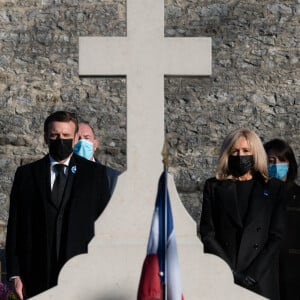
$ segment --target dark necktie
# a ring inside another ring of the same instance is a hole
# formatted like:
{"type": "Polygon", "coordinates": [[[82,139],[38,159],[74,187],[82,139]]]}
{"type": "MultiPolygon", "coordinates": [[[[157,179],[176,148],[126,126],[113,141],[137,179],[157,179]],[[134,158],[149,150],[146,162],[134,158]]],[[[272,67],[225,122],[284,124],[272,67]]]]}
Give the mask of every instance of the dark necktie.
{"type": "Polygon", "coordinates": [[[56,171],[56,177],[53,186],[51,195],[52,201],[57,207],[59,207],[63,196],[66,180],[66,176],[64,172],[65,165],[61,164],[57,164],[53,166],[56,171]]]}

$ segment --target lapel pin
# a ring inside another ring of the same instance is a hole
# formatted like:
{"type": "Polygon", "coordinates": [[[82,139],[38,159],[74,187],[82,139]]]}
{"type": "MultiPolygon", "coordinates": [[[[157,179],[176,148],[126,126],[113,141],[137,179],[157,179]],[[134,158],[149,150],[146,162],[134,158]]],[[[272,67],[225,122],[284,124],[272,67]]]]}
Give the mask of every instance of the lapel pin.
{"type": "Polygon", "coordinates": [[[265,188],[263,195],[264,193],[264,196],[268,197],[269,195],[269,191],[266,189],[265,188]]]}
{"type": "Polygon", "coordinates": [[[75,174],[77,170],[76,165],[74,165],[73,167],[72,165],[71,171],[74,175],[75,174]]]}

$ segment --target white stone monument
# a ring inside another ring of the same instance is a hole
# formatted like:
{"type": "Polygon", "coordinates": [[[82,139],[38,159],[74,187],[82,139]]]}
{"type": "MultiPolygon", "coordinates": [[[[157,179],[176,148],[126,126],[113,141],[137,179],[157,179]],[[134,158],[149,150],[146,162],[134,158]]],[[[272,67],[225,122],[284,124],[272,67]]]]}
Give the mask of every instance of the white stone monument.
{"type": "MultiPolygon", "coordinates": [[[[120,176],[113,196],[107,208],[96,223],[96,234],[89,246],[89,253],[78,256],[68,261],[59,275],[59,285],[39,295],[33,299],[100,300],[136,300],[137,291],[143,262],[145,257],[149,232],[156,196],[158,180],[163,168],[161,152],[164,142],[164,75],[211,75],[211,40],[207,38],[164,38],[164,0],[127,0],[127,37],[82,37],[79,41],[79,75],[110,76],[121,75],[127,78],[127,171],[120,176]]],[[[257,295],[233,284],[232,274],[227,265],[219,258],[213,255],[203,254],[202,244],[196,235],[196,224],[187,213],[178,197],[172,177],[169,176],[169,189],[172,205],[182,281],[183,293],[186,300],[213,299],[261,299],[257,295]]]]}

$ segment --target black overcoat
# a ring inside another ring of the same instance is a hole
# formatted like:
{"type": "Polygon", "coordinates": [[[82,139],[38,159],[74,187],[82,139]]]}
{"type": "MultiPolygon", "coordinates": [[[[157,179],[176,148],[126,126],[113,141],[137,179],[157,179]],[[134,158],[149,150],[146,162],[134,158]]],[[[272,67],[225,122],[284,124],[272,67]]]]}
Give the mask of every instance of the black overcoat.
{"type": "Polygon", "coordinates": [[[279,272],[280,284],[281,300],[291,300],[300,299],[300,187],[294,183],[288,190],[287,197],[287,228],[285,237],[281,246],[280,257],[280,265],[279,272]]]}
{"type": "Polygon", "coordinates": [[[6,245],[6,253],[8,277],[17,275],[21,276],[28,297],[35,295],[51,287],[51,275],[51,250],[49,246],[52,237],[50,217],[57,210],[57,217],[55,229],[57,241],[63,243],[62,247],[63,251],[61,256],[60,267],[73,256],[87,252],[88,244],[94,235],[94,222],[99,216],[109,201],[109,194],[108,182],[104,167],[73,154],[70,161],[68,172],[68,178],[61,207],[56,209],[51,201],[50,174],[50,161],[48,155],[33,163],[19,167],[16,172],[11,193],[6,245]]]}
{"type": "Polygon", "coordinates": [[[206,181],[204,189],[203,205],[200,226],[201,239],[204,245],[204,252],[214,254],[225,260],[233,271],[237,272],[241,272],[253,278],[258,282],[250,289],[270,299],[279,299],[278,280],[278,257],[280,244],[285,232],[285,223],[286,221],[284,187],[283,183],[275,179],[270,179],[266,184],[260,176],[255,176],[246,219],[243,225],[240,215],[239,215],[236,190],[236,183],[232,180],[219,180],[212,178],[206,181]]]}

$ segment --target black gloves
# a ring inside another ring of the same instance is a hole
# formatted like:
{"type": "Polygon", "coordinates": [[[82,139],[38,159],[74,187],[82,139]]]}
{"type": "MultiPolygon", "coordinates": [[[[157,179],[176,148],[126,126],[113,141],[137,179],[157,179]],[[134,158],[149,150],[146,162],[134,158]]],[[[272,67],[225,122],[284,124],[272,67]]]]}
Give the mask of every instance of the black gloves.
{"type": "Polygon", "coordinates": [[[246,275],[240,272],[233,271],[234,278],[236,283],[242,285],[246,287],[250,287],[256,284],[256,280],[250,276],[248,275],[246,275]]]}
{"type": "Polygon", "coordinates": [[[256,280],[250,276],[248,275],[246,275],[243,281],[243,282],[247,287],[254,286],[252,285],[256,284],[256,280]]]}

